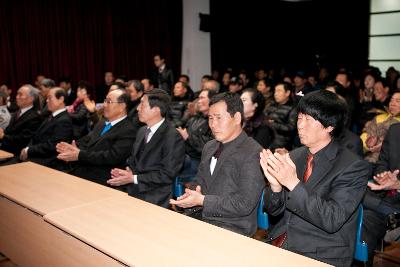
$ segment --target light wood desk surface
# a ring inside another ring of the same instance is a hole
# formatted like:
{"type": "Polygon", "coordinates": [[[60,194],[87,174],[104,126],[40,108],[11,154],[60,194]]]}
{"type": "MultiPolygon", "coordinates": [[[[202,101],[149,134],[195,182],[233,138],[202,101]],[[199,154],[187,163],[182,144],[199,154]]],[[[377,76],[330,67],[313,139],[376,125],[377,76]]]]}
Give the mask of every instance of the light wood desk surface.
{"type": "Polygon", "coordinates": [[[125,195],[125,193],[64,173],[30,162],[21,163],[0,167],[0,194],[9,199],[42,215],[50,212],[83,204],[102,199],[121,195],[125,195]]]}
{"type": "Polygon", "coordinates": [[[129,266],[202,266],[280,266],[284,267],[291,266],[330,266],[323,263],[299,255],[214,226],[128,196],[120,196],[72,208],[50,213],[44,216],[45,220],[75,237],[129,266]]]}
{"type": "Polygon", "coordinates": [[[0,150],[0,160],[9,159],[7,158],[12,158],[14,155],[11,153],[7,152],[3,150],[0,150]]]}

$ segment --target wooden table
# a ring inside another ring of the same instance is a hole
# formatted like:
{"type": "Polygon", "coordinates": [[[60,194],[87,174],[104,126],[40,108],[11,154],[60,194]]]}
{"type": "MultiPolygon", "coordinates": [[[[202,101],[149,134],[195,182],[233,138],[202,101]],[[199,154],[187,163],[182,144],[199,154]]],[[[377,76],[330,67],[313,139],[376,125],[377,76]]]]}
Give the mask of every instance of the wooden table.
{"type": "Polygon", "coordinates": [[[46,222],[42,216],[51,212],[70,208],[102,199],[117,197],[125,194],[119,191],[109,188],[60,172],[29,162],[0,167],[0,251],[20,267],[27,266],[63,266],[67,267],[74,266],[121,266],[121,263],[75,238],[46,222]]]}
{"type": "Polygon", "coordinates": [[[3,150],[0,150],[0,161],[3,160],[8,159],[13,157],[15,156],[11,153],[7,152],[3,150]]]}
{"type": "Polygon", "coordinates": [[[0,194],[9,199],[41,215],[51,212],[71,207],[106,198],[121,195],[125,195],[125,193],[58,171],[30,162],[16,164],[0,167],[0,194]]]}
{"type": "Polygon", "coordinates": [[[45,220],[117,260],[129,266],[231,266],[309,266],[330,266],[311,259],[223,229],[148,203],[128,196],[121,196],[113,198],[101,200],[80,206],[45,215],[45,220]]]}

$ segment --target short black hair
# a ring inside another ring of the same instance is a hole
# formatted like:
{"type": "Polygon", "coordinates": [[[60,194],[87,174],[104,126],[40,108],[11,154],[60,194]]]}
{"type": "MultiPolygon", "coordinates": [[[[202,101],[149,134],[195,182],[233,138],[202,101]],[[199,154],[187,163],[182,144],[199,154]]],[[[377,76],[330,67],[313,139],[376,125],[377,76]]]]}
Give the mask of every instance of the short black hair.
{"type": "Polygon", "coordinates": [[[55,97],[58,99],[60,99],[62,96],[64,101],[64,104],[67,96],[67,95],[64,89],[60,87],[53,87],[52,89],[56,90],[55,91],[55,97]]]}
{"type": "Polygon", "coordinates": [[[211,98],[209,106],[211,107],[213,105],[217,103],[222,101],[226,103],[227,107],[227,111],[230,115],[232,118],[238,112],[240,113],[241,117],[241,123],[242,125],[244,121],[244,117],[243,104],[238,94],[229,92],[225,92],[216,95],[211,98]]]}
{"type": "Polygon", "coordinates": [[[326,90],[320,90],[318,91],[311,92],[302,97],[297,107],[298,113],[306,114],[312,117],[319,122],[326,128],[330,126],[334,128],[332,132],[331,131],[331,136],[335,137],[339,137],[343,130],[347,111],[345,102],[340,100],[340,98],[336,94],[326,90]]]}
{"type": "Polygon", "coordinates": [[[156,88],[144,94],[147,95],[149,104],[151,108],[156,107],[160,109],[161,116],[164,118],[166,117],[169,106],[170,100],[171,102],[171,97],[165,91],[161,89],[156,88]]]}
{"type": "Polygon", "coordinates": [[[127,88],[128,87],[132,84],[133,84],[133,87],[137,90],[135,91],[142,92],[144,91],[144,85],[138,80],[129,80],[127,84],[127,88]]]}
{"type": "Polygon", "coordinates": [[[130,103],[130,96],[126,90],[124,89],[116,89],[117,92],[117,90],[121,92],[121,96],[120,94],[117,98],[117,101],[120,103],[124,103],[126,108],[127,113],[128,111],[128,110],[130,103]]]}

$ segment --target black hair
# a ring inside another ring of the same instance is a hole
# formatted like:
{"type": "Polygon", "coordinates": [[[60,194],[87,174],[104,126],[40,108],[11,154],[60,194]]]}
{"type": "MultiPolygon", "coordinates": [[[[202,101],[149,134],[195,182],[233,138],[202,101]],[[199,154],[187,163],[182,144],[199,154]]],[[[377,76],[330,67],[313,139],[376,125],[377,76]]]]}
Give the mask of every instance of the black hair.
{"type": "Polygon", "coordinates": [[[222,101],[225,102],[225,103],[227,107],[227,111],[230,115],[232,118],[238,112],[240,113],[241,117],[241,124],[243,124],[244,120],[243,104],[238,94],[234,93],[226,92],[215,95],[211,98],[209,106],[211,107],[212,105],[222,101]]]}
{"type": "Polygon", "coordinates": [[[171,101],[171,97],[165,91],[161,89],[156,88],[144,94],[147,95],[149,104],[151,108],[155,107],[155,106],[159,108],[160,110],[161,115],[164,119],[166,117],[170,101],[171,101]]]}
{"type": "Polygon", "coordinates": [[[263,113],[265,106],[265,99],[262,93],[256,89],[254,88],[247,88],[243,90],[242,95],[246,92],[250,93],[251,99],[251,100],[253,103],[257,103],[257,106],[254,113],[253,117],[256,118],[262,113],[263,113]]]}
{"type": "Polygon", "coordinates": [[[330,126],[333,127],[333,131],[331,132],[331,136],[335,137],[339,137],[343,130],[347,111],[345,102],[340,100],[336,94],[326,90],[321,90],[317,91],[311,92],[302,97],[297,107],[298,113],[306,114],[312,117],[319,122],[326,128],[330,126]]]}
{"type": "Polygon", "coordinates": [[[142,92],[144,91],[144,85],[138,80],[129,80],[127,84],[127,88],[128,87],[133,84],[133,87],[137,90],[135,91],[142,92]]]}

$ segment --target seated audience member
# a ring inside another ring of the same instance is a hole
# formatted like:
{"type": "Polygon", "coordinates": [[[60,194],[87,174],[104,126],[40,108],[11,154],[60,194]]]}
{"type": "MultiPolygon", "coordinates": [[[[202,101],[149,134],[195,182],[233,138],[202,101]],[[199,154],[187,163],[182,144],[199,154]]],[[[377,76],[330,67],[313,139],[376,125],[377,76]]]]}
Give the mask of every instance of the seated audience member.
{"type": "Polygon", "coordinates": [[[340,146],[334,138],[339,136],[344,126],[344,120],[346,108],[343,102],[333,93],[326,90],[307,93],[299,102],[297,126],[301,142],[304,146],[283,155],[265,149],[260,155],[260,163],[270,184],[266,191],[265,204],[267,211],[273,216],[281,216],[279,222],[273,226],[268,235],[268,240],[274,245],[335,266],[350,266],[353,259],[357,225],[358,207],[365,192],[370,171],[369,164],[361,159],[344,147],[340,146]]]}
{"type": "Polygon", "coordinates": [[[137,130],[127,116],[127,108],[130,102],[128,94],[123,90],[118,89],[108,93],[104,102],[104,116],[107,120],[96,124],[95,128],[87,135],[77,141],[70,144],[63,142],[57,144],[58,159],[68,162],[72,162],[72,167],[71,174],[84,178],[103,185],[107,185],[107,181],[109,178],[111,169],[116,167],[121,168],[125,166],[126,159],[129,157],[132,146],[135,140],[137,130]]]}
{"type": "MultiPolygon", "coordinates": [[[[347,148],[354,153],[362,158],[363,158],[363,149],[362,142],[359,136],[350,131],[346,126],[339,137],[337,137],[339,144],[347,148]]],[[[345,122],[345,127],[347,124],[350,116],[352,115],[348,113],[348,108],[347,103],[345,98],[340,95],[340,94],[344,89],[341,84],[335,81],[331,82],[328,82],[326,86],[326,90],[330,91],[336,94],[339,98],[341,100],[345,103],[347,112],[346,111],[345,122]]]]}
{"type": "Polygon", "coordinates": [[[248,137],[242,128],[244,119],[243,110],[243,104],[238,94],[234,93],[223,93],[212,97],[208,114],[210,127],[215,138],[207,143],[204,147],[197,175],[189,188],[185,189],[185,194],[175,200],[171,199],[170,203],[186,209],[185,213],[201,220],[232,231],[251,237],[257,229],[257,207],[265,182],[259,166],[259,154],[263,148],[252,138],[248,137]]]}
{"type": "Polygon", "coordinates": [[[12,89],[5,84],[1,85],[0,86],[0,92],[4,93],[6,96],[6,104],[7,108],[10,113],[13,113],[18,110],[18,107],[16,103],[16,100],[12,93],[13,91],[12,89]]]}
{"type": "Polygon", "coordinates": [[[210,98],[216,94],[216,92],[211,90],[202,90],[200,93],[197,104],[198,111],[197,114],[190,118],[187,123],[185,128],[178,127],[177,130],[185,141],[185,152],[186,154],[184,166],[182,171],[179,175],[179,177],[184,178],[192,178],[196,175],[199,163],[200,163],[201,155],[204,146],[209,140],[213,139],[211,131],[208,124],[208,120],[209,104],[210,98]]]}
{"type": "Polygon", "coordinates": [[[137,108],[144,93],[144,87],[142,83],[138,80],[129,80],[127,86],[127,90],[130,96],[130,101],[128,115],[129,119],[132,121],[135,128],[138,129],[145,125],[139,120],[138,116],[138,112],[137,108]]]}
{"type": "Polygon", "coordinates": [[[67,97],[65,102],[67,106],[71,105],[75,100],[77,96],[77,91],[72,88],[71,79],[68,77],[62,77],[58,80],[59,83],[59,87],[63,88],[66,91],[67,97]]]}
{"type": "Polygon", "coordinates": [[[39,105],[40,105],[38,109],[39,113],[44,121],[46,119],[50,116],[51,112],[52,111],[49,111],[47,103],[47,97],[50,90],[50,89],[55,87],[56,85],[53,79],[45,78],[40,81],[39,89],[40,91],[40,96],[39,105]]]}
{"type": "Polygon", "coordinates": [[[275,134],[274,139],[271,145],[271,149],[284,148],[291,151],[293,144],[293,136],[295,135],[296,123],[296,116],[297,116],[295,104],[293,103],[292,94],[292,85],[286,82],[280,82],[275,87],[274,95],[275,103],[271,105],[266,115],[268,119],[269,125],[274,131],[275,134]]]}
{"type": "Polygon", "coordinates": [[[88,134],[89,125],[88,117],[89,119],[90,113],[85,105],[85,101],[87,102],[92,97],[93,93],[93,88],[89,83],[84,81],[80,81],[78,85],[77,92],[77,96],[71,105],[66,108],[72,120],[74,136],[74,141],[88,134]]]}
{"type": "Polygon", "coordinates": [[[66,110],[64,101],[66,94],[62,88],[56,87],[50,89],[46,100],[48,109],[51,114],[48,118],[44,120],[30,141],[27,147],[23,148],[19,156],[20,160],[23,161],[29,160],[45,166],[61,170],[65,167],[62,161],[58,160],[57,157],[56,144],[63,141],[66,142],[70,142],[73,136],[73,128],[71,119],[66,110]]]}
{"type": "Polygon", "coordinates": [[[244,129],[248,136],[252,137],[264,148],[269,148],[273,140],[274,134],[272,129],[268,126],[268,122],[267,117],[263,114],[265,103],[265,99],[261,92],[256,89],[252,88],[247,88],[242,92],[241,98],[244,108],[244,129]]]}
{"type": "Polygon", "coordinates": [[[393,94],[389,103],[389,107],[388,112],[378,115],[371,121],[367,123],[363,132],[361,136],[365,153],[365,159],[374,164],[378,159],[383,140],[390,125],[400,122],[400,91],[395,91],[393,94]]]}
{"type": "Polygon", "coordinates": [[[7,96],[5,93],[1,92],[0,93],[0,129],[4,130],[9,124],[11,119],[11,116],[8,110],[7,105],[7,96]]]}
{"type": "Polygon", "coordinates": [[[256,89],[260,92],[261,92],[264,97],[265,102],[264,106],[264,112],[267,113],[270,106],[275,103],[273,88],[272,80],[268,79],[262,79],[257,82],[256,89]]]}
{"type": "Polygon", "coordinates": [[[149,92],[154,89],[154,86],[151,80],[147,78],[145,78],[141,80],[142,85],[143,83],[144,88],[144,92],[149,92]]]}
{"type": "Polygon", "coordinates": [[[138,107],[139,120],[147,125],[142,127],[138,131],[136,138],[131,154],[127,161],[127,166],[125,169],[119,168],[114,168],[111,172],[111,178],[106,182],[112,186],[116,186],[127,185],[127,190],[130,195],[163,207],[169,207],[168,201],[172,195],[172,184],[175,178],[182,166],[184,161],[184,141],[176,130],[165,118],[167,111],[170,98],[164,90],[158,89],[154,89],[144,94],[138,107]]]}
{"type": "Polygon", "coordinates": [[[182,120],[186,110],[189,102],[194,99],[192,97],[188,95],[188,85],[185,83],[181,82],[177,82],[174,87],[173,90],[173,95],[172,100],[169,105],[168,115],[168,119],[176,126],[174,127],[180,127],[182,126],[186,123],[182,120]]]}
{"type": "Polygon", "coordinates": [[[368,182],[368,186],[372,191],[368,190],[363,200],[364,209],[363,232],[363,239],[367,242],[370,255],[370,259],[372,259],[372,252],[380,245],[380,240],[384,237],[386,229],[386,219],[388,214],[395,212],[400,212],[400,196],[399,192],[400,188],[399,172],[400,166],[400,144],[399,140],[400,134],[400,124],[397,123],[390,126],[384,139],[379,157],[374,172],[374,182],[368,182]]]}
{"type": "Polygon", "coordinates": [[[16,96],[16,102],[19,109],[12,115],[9,126],[4,130],[0,128],[0,135],[1,149],[17,155],[21,152],[22,148],[26,147],[40,125],[41,123],[41,119],[34,104],[35,100],[37,100],[39,96],[39,90],[28,84],[22,86],[19,89],[16,96]]]}

